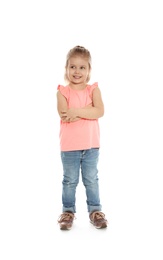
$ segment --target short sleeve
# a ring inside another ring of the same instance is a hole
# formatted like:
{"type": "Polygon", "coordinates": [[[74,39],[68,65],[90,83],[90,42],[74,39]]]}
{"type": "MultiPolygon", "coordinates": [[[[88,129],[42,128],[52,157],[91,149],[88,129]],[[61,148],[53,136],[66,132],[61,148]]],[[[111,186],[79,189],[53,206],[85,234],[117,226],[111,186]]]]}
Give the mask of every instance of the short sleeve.
{"type": "Polygon", "coordinates": [[[66,87],[62,85],[58,85],[57,90],[59,90],[63,96],[66,96],[64,97],[68,98],[69,92],[69,90],[67,86],[66,87]]]}
{"type": "Polygon", "coordinates": [[[94,90],[97,86],[98,88],[98,83],[96,81],[95,83],[91,85],[91,89],[94,90]]]}
{"type": "Polygon", "coordinates": [[[88,87],[89,95],[92,96],[92,93],[95,88],[98,87],[98,83],[96,82],[91,85],[88,85],[88,87]]]}

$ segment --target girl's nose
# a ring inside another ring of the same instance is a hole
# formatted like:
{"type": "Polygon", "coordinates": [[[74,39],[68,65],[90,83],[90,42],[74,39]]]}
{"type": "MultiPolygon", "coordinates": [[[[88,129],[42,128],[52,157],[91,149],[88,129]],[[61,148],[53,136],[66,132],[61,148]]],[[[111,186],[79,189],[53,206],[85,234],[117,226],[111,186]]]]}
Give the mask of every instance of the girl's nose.
{"type": "Polygon", "coordinates": [[[75,73],[79,73],[79,68],[77,67],[76,66],[75,73]]]}

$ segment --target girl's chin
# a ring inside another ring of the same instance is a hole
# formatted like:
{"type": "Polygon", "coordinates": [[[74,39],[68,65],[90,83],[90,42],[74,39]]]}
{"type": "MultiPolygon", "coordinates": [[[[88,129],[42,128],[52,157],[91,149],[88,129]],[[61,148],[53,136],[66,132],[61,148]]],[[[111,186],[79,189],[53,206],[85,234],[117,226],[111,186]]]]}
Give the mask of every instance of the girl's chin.
{"type": "Polygon", "coordinates": [[[81,81],[81,78],[74,78],[71,80],[76,81],[81,81]]]}
{"type": "Polygon", "coordinates": [[[71,82],[75,83],[79,83],[79,84],[84,82],[80,80],[74,80],[71,82]]]}

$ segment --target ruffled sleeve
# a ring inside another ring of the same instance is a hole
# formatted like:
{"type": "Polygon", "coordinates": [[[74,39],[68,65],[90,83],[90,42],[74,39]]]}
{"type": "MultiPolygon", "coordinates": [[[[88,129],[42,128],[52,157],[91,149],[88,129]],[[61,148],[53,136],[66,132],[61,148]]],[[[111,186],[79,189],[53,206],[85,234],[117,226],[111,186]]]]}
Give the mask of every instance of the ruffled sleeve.
{"type": "Polygon", "coordinates": [[[63,96],[66,96],[64,97],[68,98],[69,90],[67,86],[66,87],[62,85],[58,85],[57,90],[59,90],[63,96]]]}
{"type": "Polygon", "coordinates": [[[98,83],[96,81],[95,83],[91,85],[91,89],[94,90],[97,86],[98,88],[98,83]]]}
{"type": "Polygon", "coordinates": [[[95,88],[98,87],[98,82],[97,82],[93,83],[93,84],[88,86],[89,95],[92,96],[92,93],[95,88]]]}

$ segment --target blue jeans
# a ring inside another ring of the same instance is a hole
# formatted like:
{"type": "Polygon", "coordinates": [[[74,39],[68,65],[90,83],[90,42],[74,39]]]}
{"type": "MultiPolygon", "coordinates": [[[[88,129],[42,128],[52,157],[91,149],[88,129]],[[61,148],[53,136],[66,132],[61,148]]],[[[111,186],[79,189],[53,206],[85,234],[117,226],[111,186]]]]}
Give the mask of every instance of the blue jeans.
{"type": "Polygon", "coordinates": [[[88,213],[96,210],[101,212],[101,208],[99,195],[98,172],[97,166],[98,162],[99,154],[99,148],[91,148],[93,149],[83,150],[63,152],[61,150],[61,158],[63,166],[63,171],[62,192],[62,196],[63,212],[67,211],[76,212],[76,188],[79,182],[79,175],[81,171],[82,181],[85,187],[87,200],[86,199],[88,213]]]}

